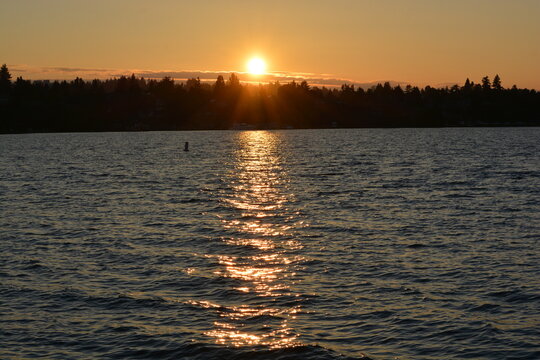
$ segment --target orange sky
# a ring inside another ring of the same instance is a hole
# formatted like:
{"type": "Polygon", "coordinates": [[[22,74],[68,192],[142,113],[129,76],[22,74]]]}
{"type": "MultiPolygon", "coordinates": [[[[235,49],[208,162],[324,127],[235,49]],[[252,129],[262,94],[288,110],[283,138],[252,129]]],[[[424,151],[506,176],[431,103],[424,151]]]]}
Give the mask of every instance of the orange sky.
{"type": "Polygon", "coordinates": [[[328,79],[327,83],[350,81],[364,83],[387,80],[424,85],[462,83],[466,77],[479,82],[482,76],[500,74],[504,87],[516,84],[521,87],[540,88],[540,0],[458,0],[448,1],[426,0],[391,1],[333,0],[261,0],[147,1],[140,0],[90,1],[68,0],[21,0],[17,1],[2,1],[0,15],[0,63],[7,63],[14,75],[32,79],[47,78],[101,77],[133,72],[161,75],[165,72],[184,72],[189,74],[244,71],[247,60],[255,54],[266,59],[269,71],[280,73],[284,79],[301,74],[312,82],[328,79]]]}

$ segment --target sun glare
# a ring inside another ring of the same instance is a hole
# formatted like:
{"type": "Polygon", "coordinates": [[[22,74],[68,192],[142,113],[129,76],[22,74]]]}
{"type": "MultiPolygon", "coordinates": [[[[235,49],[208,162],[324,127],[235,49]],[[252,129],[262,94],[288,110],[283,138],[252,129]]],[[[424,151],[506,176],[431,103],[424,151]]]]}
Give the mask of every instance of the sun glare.
{"type": "Polygon", "coordinates": [[[249,60],[247,64],[248,72],[254,75],[260,75],[265,73],[266,69],[266,64],[264,60],[260,58],[253,58],[249,60]]]}

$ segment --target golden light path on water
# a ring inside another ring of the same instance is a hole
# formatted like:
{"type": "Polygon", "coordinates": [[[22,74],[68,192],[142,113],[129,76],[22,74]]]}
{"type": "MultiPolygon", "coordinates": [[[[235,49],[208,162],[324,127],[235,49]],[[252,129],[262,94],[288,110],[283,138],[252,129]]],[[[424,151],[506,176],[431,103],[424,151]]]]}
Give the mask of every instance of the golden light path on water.
{"type": "Polygon", "coordinates": [[[300,223],[287,205],[292,199],[292,194],[287,191],[288,175],[281,165],[281,158],[277,134],[265,131],[247,131],[238,133],[237,138],[239,147],[235,154],[235,163],[228,179],[231,191],[223,199],[234,215],[222,217],[222,225],[226,231],[237,235],[222,240],[232,247],[246,248],[245,255],[217,255],[221,268],[214,273],[219,276],[237,280],[241,285],[234,288],[236,292],[244,294],[250,299],[218,312],[220,319],[214,323],[214,329],[205,334],[213,337],[217,343],[235,347],[246,346],[266,346],[270,348],[280,348],[298,345],[297,335],[290,324],[301,308],[294,302],[283,306],[284,298],[296,298],[290,287],[291,277],[295,276],[293,265],[302,261],[301,257],[293,253],[302,246],[292,236],[291,229],[300,223]]]}

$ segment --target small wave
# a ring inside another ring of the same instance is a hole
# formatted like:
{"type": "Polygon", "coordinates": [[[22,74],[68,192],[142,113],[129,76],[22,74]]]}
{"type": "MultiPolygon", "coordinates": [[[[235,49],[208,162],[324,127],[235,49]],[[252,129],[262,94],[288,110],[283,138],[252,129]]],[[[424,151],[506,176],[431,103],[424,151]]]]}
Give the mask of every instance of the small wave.
{"type": "Polygon", "coordinates": [[[491,304],[487,303],[485,304],[479,305],[472,308],[471,311],[489,312],[490,313],[496,312],[500,307],[500,306],[496,304],[491,304]]]}
{"type": "Polygon", "coordinates": [[[379,319],[385,319],[395,315],[396,314],[392,311],[385,310],[381,310],[379,311],[375,311],[364,314],[362,317],[372,318],[379,319]]]}
{"type": "Polygon", "coordinates": [[[540,301],[540,294],[535,294],[527,293],[520,290],[516,289],[514,290],[508,290],[493,292],[486,294],[490,297],[497,298],[506,302],[511,303],[524,303],[535,302],[540,301]]]}
{"type": "Polygon", "coordinates": [[[407,245],[408,248],[417,249],[423,248],[427,247],[427,245],[419,243],[415,243],[413,244],[407,245]]]}
{"type": "Polygon", "coordinates": [[[186,343],[182,344],[172,343],[162,348],[155,346],[151,348],[147,348],[138,346],[136,349],[124,349],[111,354],[112,358],[119,359],[151,359],[155,358],[164,359],[206,360],[210,359],[239,360],[297,360],[303,358],[313,360],[372,360],[362,353],[355,357],[343,355],[329,349],[316,345],[298,345],[276,349],[270,349],[261,346],[241,347],[234,348],[224,347],[212,344],[198,343],[186,343]]]}

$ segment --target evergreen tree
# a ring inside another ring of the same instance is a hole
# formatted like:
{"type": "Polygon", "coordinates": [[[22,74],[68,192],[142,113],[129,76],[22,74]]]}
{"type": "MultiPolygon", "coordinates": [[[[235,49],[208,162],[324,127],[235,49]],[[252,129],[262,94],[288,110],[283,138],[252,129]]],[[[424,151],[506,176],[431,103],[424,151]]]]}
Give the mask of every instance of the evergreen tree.
{"type": "Polygon", "coordinates": [[[493,84],[492,85],[493,89],[498,90],[502,90],[501,80],[498,74],[497,73],[493,80],[493,84]]]}
{"type": "Polygon", "coordinates": [[[469,79],[470,78],[467,78],[464,85],[462,89],[465,90],[470,90],[473,86],[473,85],[469,79]]]}
{"type": "Polygon", "coordinates": [[[233,88],[240,87],[240,81],[238,77],[235,73],[231,73],[231,74],[228,81],[228,85],[233,88]]]}
{"type": "Polygon", "coordinates": [[[217,92],[221,92],[224,87],[225,87],[225,83],[224,79],[222,75],[219,75],[214,85],[214,91],[217,92]]]}
{"type": "Polygon", "coordinates": [[[11,74],[10,74],[6,64],[3,64],[0,69],[0,93],[8,93],[11,86],[11,74]]]}
{"type": "Polygon", "coordinates": [[[309,91],[310,90],[310,86],[308,85],[307,80],[306,82],[305,80],[301,82],[300,87],[301,89],[305,91],[309,91]]]}
{"type": "Polygon", "coordinates": [[[191,78],[187,80],[185,85],[188,90],[197,90],[201,88],[201,82],[199,77],[195,78],[191,78]]]}
{"type": "Polygon", "coordinates": [[[491,83],[488,76],[486,76],[482,78],[482,89],[485,91],[489,91],[491,88],[491,83]]]}

